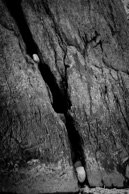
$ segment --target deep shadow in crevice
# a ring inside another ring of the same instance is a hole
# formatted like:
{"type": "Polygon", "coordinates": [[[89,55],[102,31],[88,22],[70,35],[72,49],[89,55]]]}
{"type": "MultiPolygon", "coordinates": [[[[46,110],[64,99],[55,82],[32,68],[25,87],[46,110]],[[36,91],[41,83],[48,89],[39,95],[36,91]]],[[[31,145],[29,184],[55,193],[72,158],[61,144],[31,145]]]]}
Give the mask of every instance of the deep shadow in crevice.
{"type": "Polygon", "coordinates": [[[44,80],[47,84],[51,92],[53,100],[52,104],[53,108],[54,109],[56,113],[63,113],[63,115],[66,111],[67,113],[67,108],[69,105],[68,106],[69,101],[67,100],[67,96],[65,92],[65,90],[62,84],[62,88],[59,88],[59,87],[54,76],[49,67],[49,66],[42,61],[42,62],[39,63],[39,69],[42,76],[44,80]]]}
{"type": "MultiPolygon", "coordinates": [[[[59,88],[59,87],[56,82],[56,80],[49,67],[49,66],[42,61],[42,64],[40,61],[39,68],[41,73],[44,80],[47,84],[49,87],[53,97],[53,103],[52,105],[55,111],[55,112],[64,114],[65,118],[65,123],[68,134],[68,136],[71,148],[71,154],[73,165],[78,161],[81,161],[83,167],[86,169],[85,158],[83,147],[83,140],[76,128],[76,124],[74,120],[74,119],[69,112],[71,106],[71,102],[69,97],[68,94],[67,81],[65,78],[65,87],[59,88]]],[[[81,187],[85,184],[89,185],[87,180],[82,184],[80,184],[81,187]]]]}
{"type": "Polygon", "coordinates": [[[25,42],[26,46],[26,50],[27,54],[31,56],[32,58],[32,54],[37,53],[37,46],[34,41],[31,33],[28,26],[23,13],[21,6],[21,0],[12,0],[14,1],[8,0],[3,0],[3,1],[8,9],[11,15],[14,19],[18,27],[24,42],[25,42]]]}
{"type": "Polygon", "coordinates": [[[76,124],[74,120],[70,114],[68,113],[67,112],[66,119],[66,126],[68,130],[68,134],[71,145],[72,153],[73,151],[72,155],[73,163],[74,163],[78,160],[80,160],[82,163],[84,167],[85,165],[85,161],[83,147],[82,149],[83,145],[83,140],[80,135],[76,128],[76,124]]]}
{"type": "Polygon", "coordinates": [[[71,146],[71,153],[73,165],[75,164],[75,162],[80,160],[85,169],[85,160],[83,148],[83,141],[79,133],[76,128],[76,124],[72,116],[68,113],[70,109],[71,105],[71,102],[69,98],[67,90],[68,90],[68,86],[67,79],[66,77],[62,78],[62,84],[58,85],[56,79],[53,74],[49,66],[43,61],[42,56],[36,44],[33,39],[32,35],[25,19],[24,16],[21,6],[21,0],[12,0],[14,1],[8,0],[3,0],[3,1],[6,5],[10,13],[16,22],[24,42],[26,46],[27,52],[31,57],[34,53],[39,54],[40,61],[38,65],[39,65],[39,69],[44,81],[45,81],[49,88],[51,92],[53,100],[52,101],[52,106],[56,113],[60,113],[64,114],[66,122],[66,127],[68,134],[69,141],[71,146]]]}
{"type": "MultiPolygon", "coordinates": [[[[11,1],[7,0],[3,0],[10,13],[16,22],[17,25],[21,34],[26,47],[27,54],[29,54],[32,58],[32,56],[35,52],[36,54],[40,52],[36,44],[33,39],[32,35],[25,19],[24,16],[21,6],[21,0],[15,0],[11,1]]],[[[63,94],[63,89],[62,87],[62,91],[57,84],[55,78],[47,64],[43,63],[45,62],[40,62],[39,65],[39,69],[42,76],[44,80],[47,84],[52,94],[53,102],[52,104],[55,111],[55,112],[59,113],[63,113],[66,112],[67,106],[67,101],[64,95],[63,94]]]]}
{"type": "MultiPolygon", "coordinates": [[[[66,116],[65,114],[66,120],[66,126],[68,134],[69,141],[70,141],[71,150],[71,154],[73,165],[74,166],[77,161],[80,161],[85,170],[86,170],[86,164],[85,160],[86,161],[83,147],[84,143],[82,138],[77,129],[78,128],[76,123],[75,121],[69,112],[67,112],[66,116]]],[[[87,178],[86,179],[83,183],[78,183],[80,187],[84,187],[82,186],[87,185],[89,186],[89,184],[87,178]]]]}
{"type": "Polygon", "coordinates": [[[47,84],[49,87],[52,94],[53,100],[53,107],[55,111],[55,112],[64,114],[65,118],[65,123],[68,134],[68,136],[71,148],[71,154],[73,165],[78,161],[82,161],[81,162],[84,168],[86,168],[85,163],[85,157],[83,147],[83,140],[76,128],[76,124],[74,120],[74,119],[69,112],[70,109],[72,104],[68,95],[68,88],[67,79],[63,78],[65,79],[65,86],[62,85],[62,88],[59,88],[58,83],[57,85],[56,80],[49,67],[49,66],[42,61],[41,63],[40,61],[39,68],[41,73],[44,80],[47,84]]]}
{"type": "MultiPolygon", "coordinates": [[[[71,148],[71,156],[73,164],[74,165],[77,161],[81,161],[83,167],[86,169],[85,158],[83,147],[83,140],[76,128],[76,124],[74,120],[74,119],[69,112],[70,109],[72,104],[68,95],[68,87],[67,80],[68,79],[64,78],[65,82],[65,86],[62,85],[62,88],[59,88],[58,83],[57,85],[56,80],[49,67],[49,66],[42,61],[41,63],[40,61],[39,68],[41,73],[44,80],[47,84],[49,87],[53,97],[53,103],[52,105],[55,111],[55,112],[64,114],[65,118],[65,123],[68,134],[68,136],[71,148]]],[[[89,185],[87,180],[82,184],[80,184],[80,187],[83,187],[85,183],[86,184],[89,185]]]]}

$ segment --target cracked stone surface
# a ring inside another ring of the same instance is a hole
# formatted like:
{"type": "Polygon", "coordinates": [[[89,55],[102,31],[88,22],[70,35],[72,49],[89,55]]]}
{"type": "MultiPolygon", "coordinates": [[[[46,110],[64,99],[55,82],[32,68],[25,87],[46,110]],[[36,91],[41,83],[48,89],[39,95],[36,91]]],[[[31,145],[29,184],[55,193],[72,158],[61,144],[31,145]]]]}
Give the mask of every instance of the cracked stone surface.
{"type": "Polygon", "coordinates": [[[73,0],[23,0],[19,1],[15,0],[12,4],[5,0],[0,0],[0,192],[33,193],[75,192],[79,191],[79,187],[74,168],[74,164],[77,160],[81,160],[87,175],[85,183],[91,187],[100,187],[125,189],[129,188],[129,61],[129,26],[123,4],[120,0],[73,0]],[[39,58],[39,64],[33,60],[33,54],[37,54],[39,58]]]}

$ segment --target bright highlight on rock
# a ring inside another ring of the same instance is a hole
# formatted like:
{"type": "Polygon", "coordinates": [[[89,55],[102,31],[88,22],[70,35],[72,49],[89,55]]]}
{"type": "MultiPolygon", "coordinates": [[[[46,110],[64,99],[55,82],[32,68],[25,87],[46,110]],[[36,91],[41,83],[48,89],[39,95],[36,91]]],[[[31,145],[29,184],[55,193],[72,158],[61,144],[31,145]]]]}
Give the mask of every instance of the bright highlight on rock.
{"type": "Polygon", "coordinates": [[[41,62],[40,61],[40,60],[37,54],[33,54],[32,56],[34,61],[37,63],[41,62]]]}
{"type": "Polygon", "coordinates": [[[82,183],[84,182],[86,177],[86,173],[84,167],[82,166],[76,168],[77,177],[79,182],[82,183]]]}

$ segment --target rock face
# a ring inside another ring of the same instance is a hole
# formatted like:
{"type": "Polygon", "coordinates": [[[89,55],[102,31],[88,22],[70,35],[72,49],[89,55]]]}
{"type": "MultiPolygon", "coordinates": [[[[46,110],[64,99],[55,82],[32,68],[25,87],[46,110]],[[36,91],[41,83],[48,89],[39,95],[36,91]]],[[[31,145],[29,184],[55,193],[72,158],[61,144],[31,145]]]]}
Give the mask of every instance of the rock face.
{"type": "Polygon", "coordinates": [[[0,191],[7,191],[21,193],[72,192],[78,191],[78,184],[74,168],[75,161],[80,161],[85,169],[87,177],[85,183],[90,186],[95,187],[97,186],[110,188],[115,187],[123,188],[129,185],[129,107],[129,28],[124,8],[120,0],[114,0],[110,1],[104,0],[59,0],[22,0],[20,1],[14,0],[12,5],[10,1],[4,0],[0,0],[0,108],[0,191]],[[39,59],[38,64],[32,59],[35,53],[39,59]]]}
{"type": "MultiPolygon", "coordinates": [[[[74,174],[73,168],[71,164],[70,147],[66,128],[63,122],[60,118],[60,115],[57,114],[52,107],[47,86],[40,73],[36,64],[26,51],[25,43],[24,43],[18,27],[17,26],[16,22],[7,9],[5,2],[1,1],[0,2],[0,64],[0,128],[0,191],[6,191],[21,193],[59,192],[63,190],[72,191],[77,191],[78,188],[76,176],[74,174]]],[[[19,14],[20,10],[16,10],[19,14]]]]}

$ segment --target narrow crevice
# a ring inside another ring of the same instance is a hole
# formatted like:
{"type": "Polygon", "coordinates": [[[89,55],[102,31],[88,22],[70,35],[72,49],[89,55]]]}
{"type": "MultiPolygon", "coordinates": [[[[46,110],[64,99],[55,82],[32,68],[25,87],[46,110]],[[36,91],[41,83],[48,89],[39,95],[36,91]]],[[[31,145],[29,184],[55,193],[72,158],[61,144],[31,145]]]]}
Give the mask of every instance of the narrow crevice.
{"type": "MultiPolygon", "coordinates": [[[[41,62],[39,64],[39,69],[44,80],[47,84],[50,89],[52,95],[53,101],[52,106],[55,112],[63,114],[65,118],[65,123],[68,134],[69,141],[71,150],[71,155],[73,166],[78,161],[80,161],[85,170],[86,169],[85,158],[85,156],[83,148],[83,140],[76,128],[76,124],[73,117],[71,115],[69,109],[70,111],[71,106],[71,102],[69,98],[68,91],[67,74],[63,79],[63,81],[62,88],[59,88],[58,83],[57,85],[56,80],[50,69],[48,65],[43,62],[41,58],[41,62]]],[[[82,186],[87,185],[89,186],[89,184],[87,180],[85,180],[85,182],[81,184],[79,182],[80,187],[84,187],[82,186]]]]}
{"type": "MultiPolygon", "coordinates": [[[[40,56],[40,52],[36,44],[33,39],[32,35],[25,19],[24,16],[21,6],[21,0],[14,0],[12,4],[12,2],[7,0],[3,0],[3,1],[6,5],[11,15],[14,19],[18,27],[21,34],[26,47],[27,54],[28,54],[32,57],[33,54],[38,53],[40,56]]],[[[41,59],[39,63],[39,69],[41,74],[43,78],[50,90],[52,95],[53,101],[52,105],[54,110],[58,113],[62,113],[66,112],[66,107],[68,107],[67,102],[66,98],[65,100],[65,95],[63,95],[63,88],[59,88],[59,87],[56,82],[56,80],[50,69],[47,64],[45,64],[42,60],[42,56],[41,59]]]]}
{"type": "MultiPolygon", "coordinates": [[[[59,86],[56,81],[56,79],[51,71],[51,70],[47,64],[43,61],[42,56],[42,55],[37,47],[36,43],[34,42],[33,38],[26,21],[21,7],[21,0],[13,0],[13,4],[11,1],[7,0],[3,0],[3,1],[6,5],[10,13],[14,19],[15,20],[27,49],[26,51],[28,55],[32,56],[34,53],[38,53],[40,62],[39,62],[38,66],[43,79],[49,88],[52,96],[52,106],[56,113],[59,113],[64,114],[66,122],[66,127],[71,148],[71,154],[73,165],[78,161],[80,161],[83,167],[86,169],[85,158],[83,147],[83,141],[80,134],[79,133],[76,128],[76,124],[73,118],[69,112],[71,106],[71,102],[68,95],[67,70],[66,73],[66,77],[62,78],[62,86],[59,86]]],[[[87,179],[81,186],[80,184],[81,187],[85,184],[89,185],[87,179]]]]}
{"type": "MultiPolygon", "coordinates": [[[[57,108],[55,108],[58,104],[59,107],[62,107],[63,113],[64,114],[66,123],[65,123],[68,134],[68,136],[71,148],[71,156],[73,164],[73,166],[78,161],[80,161],[83,167],[86,169],[85,158],[85,156],[83,148],[83,140],[80,135],[76,128],[76,124],[74,120],[69,111],[71,107],[71,102],[69,98],[68,92],[67,73],[67,68],[65,68],[65,76],[63,82],[65,84],[63,87],[64,94],[63,98],[61,97],[60,92],[55,81],[55,88],[53,87],[54,79],[51,86],[50,81],[46,79],[48,79],[48,75],[45,79],[46,80],[47,84],[48,82],[49,81],[49,84],[48,84],[51,90],[54,98],[55,95],[55,100],[53,100],[56,106],[55,107],[53,103],[54,110],[57,112],[57,108]],[[60,101],[61,103],[61,104],[59,103],[60,101]],[[61,106],[63,105],[64,107],[61,106]],[[57,94],[57,98],[56,96],[57,94]],[[56,91],[53,91],[54,90],[56,91]]],[[[49,17],[52,18],[53,23],[54,23],[56,34],[60,37],[61,45],[65,45],[63,40],[61,35],[57,28],[57,26],[54,17],[49,8],[48,4],[49,3],[45,0],[43,2],[45,10],[49,17]]],[[[83,187],[85,183],[86,184],[89,185],[87,179],[84,183],[80,184],[80,187],[83,187]]],[[[45,64],[46,68],[48,68],[47,64],[46,66],[45,64]]],[[[49,75],[51,74],[49,69],[49,75]]],[[[43,64],[40,66],[43,67],[43,64]]],[[[64,48],[61,49],[65,50],[64,48]]],[[[44,78],[44,74],[43,77],[44,78]]]]}
{"type": "MultiPolygon", "coordinates": [[[[38,53],[39,55],[40,61],[38,65],[41,74],[43,78],[43,79],[49,88],[52,96],[52,103],[51,101],[52,106],[56,113],[60,113],[64,115],[65,117],[65,123],[67,131],[70,144],[72,161],[74,166],[77,161],[80,161],[82,165],[85,169],[86,171],[86,161],[83,146],[84,148],[84,143],[82,138],[77,129],[78,127],[76,122],[72,115],[70,114],[71,102],[68,93],[67,72],[66,70],[65,74],[66,74],[64,78],[62,78],[62,82],[61,86],[58,85],[56,79],[51,71],[51,70],[47,64],[43,61],[42,56],[33,38],[24,16],[21,6],[21,0],[13,0],[13,4],[11,0],[3,0],[3,1],[6,5],[11,15],[14,19],[18,27],[24,42],[26,46],[26,53],[32,57],[33,54],[38,53]]],[[[88,43],[95,42],[97,42],[96,47],[99,43],[102,49],[102,41],[97,38],[99,38],[99,34],[95,31],[95,35],[92,39],[92,40],[88,41],[86,35],[83,39],[83,40],[85,44],[85,50],[86,50],[88,43]]],[[[55,28],[56,34],[60,37],[61,45],[65,45],[66,47],[66,44],[64,44],[62,36],[59,33],[57,26],[55,28]]],[[[81,188],[85,185],[89,186],[90,187],[87,179],[81,184],[79,183],[81,188]]],[[[52,16],[48,6],[47,7],[47,4],[45,8],[47,13],[51,18],[52,16]]],[[[125,183],[125,187],[127,187],[129,183],[129,180],[126,179],[125,183]]],[[[105,92],[107,92],[107,88],[105,88],[105,92]]],[[[43,0],[44,4],[47,2],[43,0]]],[[[112,187],[115,188],[117,187],[112,187]]]]}
{"type": "Polygon", "coordinates": [[[76,124],[73,118],[70,114],[69,111],[66,116],[65,114],[66,118],[66,126],[68,130],[68,134],[71,145],[72,155],[73,164],[74,163],[78,160],[80,160],[82,163],[84,167],[85,165],[84,152],[82,146],[83,148],[83,140],[80,135],[78,131],[76,129],[76,124]]]}
{"type": "MultiPolygon", "coordinates": [[[[47,84],[49,87],[52,94],[53,99],[53,103],[52,105],[55,112],[64,114],[65,119],[65,123],[68,134],[68,136],[70,144],[71,151],[71,155],[73,166],[78,161],[80,161],[83,167],[86,169],[85,158],[85,156],[83,148],[83,140],[76,128],[77,127],[73,117],[71,116],[70,112],[71,102],[69,98],[67,90],[68,90],[67,75],[64,79],[63,82],[65,82],[65,86],[63,86],[60,89],[56,82],[56,80],[49,67],[49,66],[42,61],[41,63],[40,61],[39,68],[41,73],[44,80],[47,84]]],[[[84,186],[84,184],[88,185],[89,186],[87,179],[83,184],[80,184],[80,187],[84,186]]]]}
{"type": "MultiPolygon", "coordinates": [[[[75,128],[77,128],[77,124],[71,115],[69,111],[68,110],[65,116],[66,120],[66,126],[68,134],[68,136],[71,148],[71,156],[74,168],[77,161],[81,162],[81,163],[85,170],[86,172],[86,164],[85,160],[86,161],[83,147],[84,145],[83,139],[82,139],[81,135],[80,135],[78,130],[75,128]]],[[[82,187],[85,185],[89,186],[89,184],[87,178],[86,179],[83,183],[79,183],[79,186],[82,187]]]]}
{"type": "Polygon", "coordinates": [[[43,62],[40,62],[39,65],[39,69],[44,81],[45,81],[49,88],[51,92],[52,96],[52,106],[56,113],[62,113],[64,114],[67,110],[68,103],[65,95],[63,85],[62,88],[59,88],[58,83],[57,85],[56,80],[50,69],[48,65],[43,62]]]}
{"type": "Polygon", "coordinates": [[[26,50],[27,54],[31,56],[31,58],[34,53],[37,53],[37,46],[34,41],[31,33],[28,26],[23,13],[21,6],[21,0],[15,0],[11,1],[7,0],[3,0],[4,5],[5,4],[8,9],[8,10],[15,21],[17,25],[22,37],[24,42],[25,42],[26,46],[26,50]]]}

